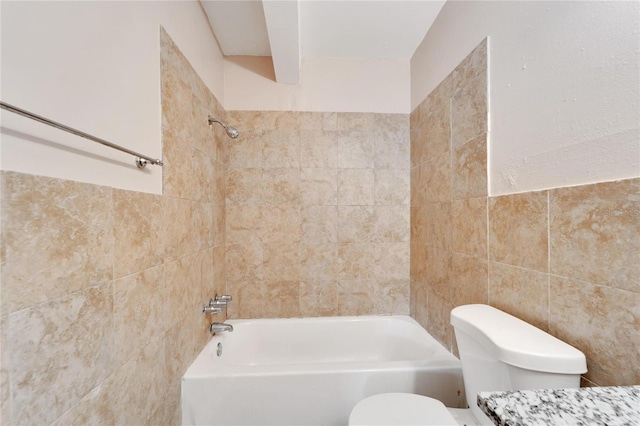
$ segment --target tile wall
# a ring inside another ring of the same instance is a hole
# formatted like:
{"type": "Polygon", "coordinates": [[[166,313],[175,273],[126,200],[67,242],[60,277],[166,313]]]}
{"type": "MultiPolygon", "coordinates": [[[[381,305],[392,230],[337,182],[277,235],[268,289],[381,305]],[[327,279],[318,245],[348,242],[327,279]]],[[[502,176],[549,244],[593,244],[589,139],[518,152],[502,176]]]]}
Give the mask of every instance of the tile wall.
{"type": "Polygon", "coordinates": [[[229,158],[226,187],[227,245],[227,289],[236,302],[229,309],[229,317],[238,318],[386,314],[409,314],[409,116],[400,114],[263,112],[232,111],[228,113],[229,121],[241,131],[241,137],[229,144],[229,158]]]}
{"type": "Polygon", "coordinates": [[[611,182],[492,197],[487,196],[487,45],[485,40],[411,113],[411,311],[413,316],[447,347],[456,352],[453,330],[449,323],[449,311],[456,306],[469,303],[488,303],[538,326],[583,351],[587,357],[589,372],[583,377],[583,385],[627,385],[640,383],[640,183],[640,179],[611,182]]]}
{"type": "Polygon", "coordinates": [[[224,118],[224,111],[164,31],[161,35],[162,83],[162,122],[164,170],[164,195],[160,196],[11,172],[2,172],[2,223],[1,388],[1,424],[39,425],[98,424],[154,425],[179,424],[180,377],[210,337],[207,328],[209,322],[200,312],[203,303],[215,293],[225,292],[225,214],[224,197],[225,163],[224,137],[221,129],[207,126],[207,113],[224,118]]]}

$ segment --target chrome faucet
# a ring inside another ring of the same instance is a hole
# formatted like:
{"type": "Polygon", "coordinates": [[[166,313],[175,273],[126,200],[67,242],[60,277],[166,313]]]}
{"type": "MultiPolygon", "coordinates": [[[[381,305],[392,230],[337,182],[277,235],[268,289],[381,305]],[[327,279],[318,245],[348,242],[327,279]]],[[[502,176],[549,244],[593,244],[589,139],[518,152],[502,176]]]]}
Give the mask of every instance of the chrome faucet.
{"type": "Polygon", "coordinates": [[[203,315],[208,313],[215,314],[222,314],[222,309],[226,307],[228,303],[232,300],[231,296],[227,295],[218,295],[216,294],[214,298],[210,299],[209,303],[204,305],[202,311],[203,315]]]}
{"type": "Polygon", "coordinates": [[[213,322],[210,327],[210,331],[213,335],[214,334],[218,332],[227,332],[225,331],[232,332],[233,330],[233,326],[229,324],[223,323],[219,323],[213,322]]]}

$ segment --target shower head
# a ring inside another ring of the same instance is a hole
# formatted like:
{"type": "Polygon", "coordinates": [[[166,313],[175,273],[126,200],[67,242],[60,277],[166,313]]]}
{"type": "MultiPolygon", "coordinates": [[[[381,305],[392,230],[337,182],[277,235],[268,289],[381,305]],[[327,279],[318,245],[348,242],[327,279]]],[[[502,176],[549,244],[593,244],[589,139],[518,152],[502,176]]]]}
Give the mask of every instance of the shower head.
{"type": "Polygon", "coordinates": [[[221,121],[212,117],[213,116],[208,116],[208,122],[209,124],[216,123],[220,124],[224,129],[226,134],[233,139],[237,139],[239,135],[239,131],[235,128],[231,126],[229,126],[221,121]]]}

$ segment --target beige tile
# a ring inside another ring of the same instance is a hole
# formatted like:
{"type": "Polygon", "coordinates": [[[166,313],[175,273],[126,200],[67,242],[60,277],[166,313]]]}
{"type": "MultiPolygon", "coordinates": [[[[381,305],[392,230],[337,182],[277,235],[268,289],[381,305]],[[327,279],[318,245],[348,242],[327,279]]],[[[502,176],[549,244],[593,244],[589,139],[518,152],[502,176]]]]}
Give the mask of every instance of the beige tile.
{"type": "Polygon", "coordinates": [[[437,157],[446,153],[450,152],[451,146],[451,103],[449,99],[444,98],[435,100],[425,117],[425,123],[426,155],[425,160],[437,157]]]}
{"type": "Polygon", "coordinates": [[[374,200],[376,205],[410,205],[410,169],[375,169],[374,200]]]}
{"type": "Polygon", "coordinates": [[[114,297],[115,351],[117,367],[122,365],[132,357],[153,339],[161,336],[164,329],[164,273],[163,266],[161,265],[114,281],[114,297]]]}
{"type": "Polygon", "coordinates": [[[423,114],[421,113],[421,109],[424,103],[424,102],[414,108],[414,110],[410,113],[409,118],[409,125],[411,130],[418,128],[422,123],[423,125],[423,114]]]}
{"type": "Polygon", "coordinates": [[[426,124],[428,115],[435,111],[441,111],[447,108],[451,101],[451,97],[453,96],[453,72],[444,78],[432,92],[426,98],[422,109],[423,119],[426,124]]]}
{"type": "Polygon", "coordinates": [[[640,382],[640,352],[637,347],[640,340],[640,294],[623,290],[557,277],[551,275],[551,333],[584,352],[587,358],[587,364],[589,371],[584,377],[600,386],[619,385],[632,385],[640,382]]]}
{"type": "Polygon", "coordinates": [[[226,172],[224,163],[217,163],[215,171],[215,181],[213,190],[214,194],[213,201],[214,204],[220,204],[224,205],[226,202],[226,172]]]}
{"type": "Polygon", "coordinates": [[[337,245],[338,255],[338,277],[339,281],[363,281],[375,278],[376,270],[376,254],[374,245],[366,243],[342,243],[337,245]]]}
{"type": "Polygon", "coordinates": [[[309,130],[305,130],[300,133],[301,144],[300,161],[300,166],[304,168],[333,168],[337,167],[337,137],[335,131],[309,130]]]}
{"type": "Polygon", "coordinates": [[[240,243],[259,239],[264,232],[264,224],[263,213],[266,209],[259,206],[226,206],[226,237],[228,243],[240,243]]]}
{"type": "Polygon", "coordinates": [[[268,168],[296,168],[300,167],[300,132],[297,130],[290,130],[285,128],[281,128],[277,130],[268,131],[263,134],[263,167],[268,168]]]}
{"type": "Polygon", "coordinates": [[[402,242],[408,242],[410,238],[410,210],[409,206],[375,206],[375,225],[373,241],[381,243],[402,242]]]}
{"type": "Polygon", "coordinates": [[[337,284],[334,280],[325,281],[309,280],[300,283],[300,305],[301,315],[305,317],[334,316],[338,315],[337,284]]]}
{"type": "Polygon", "coordinates": [[[374,207],[364,206],[338,206],[338,242],[367,242],[372,240],[375,229],[375,211],[374,207]]]}
{"type": "Polygon", "coordinates": [[[215,161],[206,155],[199,151],[193,149],[191,160],[191,175],[189,197],[190,199],[208,203],[213,202],[213,198],[214,194],[212,190],[215,180],[215,161]]]}
{"type": "Polygon", "coordinates": [[[425,163],[420,166],[416,166],[410,170],[410,202],[412,206],[419,206],[427,204],[427,168],[425,163]]]}
{"type": "Polygon", "coordinates": [[[224,245],[225,241],[226,233],[226,206],[223,204],[215,204],[211,206],[213,213],[213,226],[211,231],[213,232],[212,241],[213,246],[224,245]]]}
{"type": "Polygon", "coordinates": [[[452,287],[451,283],[452,269],[452,253],[434,248],[429,247],[427,250],[427,260],[426,271],[427,283],[429,288],[430,294],[436,294],[447,300],[451,300],[452,296],[452,287]]]}
{"type": "Polygon", "coordinates": [[[369,281],[353,281],[339,280],[337,287],[338,309],[339,315],[346,316],[369,315],[374,313],[374,283],[369,281]]]}
{"type": "Polygon", "coordinates": [[[299,129],[299,117],[297,112],[285,111],[257,111],[257,119],[255,123],[256,127],[270,130],[277,129],[299,129]]]}
{"type": "Polygon", "coordinates": [[[228,163],[229,168],[263,168],[263,158],[264,140],[265,132],[252,129],[250,130],[242,130],[242,136],[236,139],[231,142],[227,141],[228,153],[229,158],[228,163]]]}
{"type": "Polygon", "coordinates": [[[251,241],[240,244],[227,243],[226,250],[226,270],[227,280],[234,282],[239,281],[262,280],[264,275],[263,264],[263,249],[262,244],[256,241],[251,241]]]}
{"type": "Polygon", "coordinates": [[[265,308],[267,317],[281,318],[300,317],[300,285],[299,281],[273,281],[265,283],[265,294],[267,302],[265,308]]]}
{"type": "Polygon", "coordinates": [[[375,177],[373,169],[344,169],[338,171],[338,205],[374,205],[374,193],[375,177]]]}
{"type": "Polygon", "coordinates": [[[300,202],[300,169],[276,168],[270,169],[264,169],[262,174],[263,184],[263,189],[262,200],[264,204],[271,205],[298,205],[300,202]]]}
{"type": "Polygon", "coordinates": [[[487,72],[482,70],[474,77],[466,81],[455,93],[452,98],[451,135],[452,147],[457,147],[487,132],[488,103],[487,100],[487,72]]]}
{"type": "Polygon", "coordinates": [[[397,132],[408,132],[410,124],[409,121],[409,114],[387,113],[374,113],[373,116],[374,124],[374,128],[378,129],[382,129],[386,131],[397,132]]]}
{"type": "Polygon", "coordinates": [[[338,151],[338,168],[374,168],[375,152],[375,143],[373,133],[358,131],[337,131],[338,151]]]}
{"type": "MultiPolygon", "coordinates": [[[[197,288],[201,275],[201,265],[196,261],[197,257],[192,255],[181,258],[177,261],[165,264],[164,269],[165,274],[164,283],[164,330],[168,329],[181,322],[184,317],[191,311],[198,309],[197,288]]],[[[119,304],[124,305],[127,304],[123,299],[119,304]]],[[[120,309],[128,308],[126,305],[120,309]]],[[[143,277],[148,280],[150,277],[143,277]]],[[[121,315],[126,314],[123,311],[121,315]]]]}
{"type": "Polygon", "coordinates": [[[302,228],[302,241],[309,244],[333,243],[337,242],[337,206],[306,206],[301,208],[302,228]]]}
{"type": "Polygon", "coordinates": [[[374,285],[374,310],[375,314],[409,315],[410,285],[410,280],[377,280],[374,285]]]}
{"type": "Polygon", "coordinates": [[[9,330],[8,315],[0,316],[0,421],[4,424],[12,424],[11,413],[11,389],[9,377],[10,367],[10,351],[8,336],[9,330]]]}
{"type": "Polygon", "coordinates": [[[487,146],[486,133],[462,145],[455,148],[452,155],[452,195],[454,199],[458,199],[475,197],[486,196],[488,192],[487,185],[487,146]]]}
{"type": "Polygon", "coordinates": [[[139,352],[128,362],[106,380],[87,394],[76,404],[53,423],[53,426],[101,424],[143,424],[148,417],[161,406],[167,384],[165,366],[164,339],[155,339],[139,352]]]}
{"type": "Polygon", "coordinates": [[[621,181],[550,190],[550,203],[551,273],[636,292],[640,292],[640,179],[632,179],[621,181]]]}
{"type": "Polygon", "coordinates": [[[232,205],[260,204],[262,199],[262,195],[264,183],[261,168],[238,168],[234,169],[229,169],[226,174],[226,203],[232,205]]]}
{"type": "Polygon", "coordinates": [[[462,255],[453,253],[451,257],[451,300],[455,306],[478,303],[485,304],[489,303],[488,292],[488,262],[484,259],[479,259],[475,257],[462,255]]]}
{"type": "Polygon", "coordinates": [[[410,275],[412,280],[423,282],[427,283],[428,279],[427,272],[428,252],[428,248],[425,242],[420,240],[412,239],[410,243],[410,275]]]}
{"type": "Polygon", "coordinates": [[[425,196],[426,202],[443,202],[451,200],[451,160],[448,152],[428,160],[424,165],[424,171],[426,187],[425,196]]]}
{"type": "Polygon", "coordinates": [[[487,197],[481,197],[462,200],[456,200],[451,202],[451,247],[452,251],[477,257],[487,259],[488,254],[487,241],[488,228],[487,225],[487,205],[488,201],[487,197]]]}
{"type": "Polygon", "coordinates": [[[213,248],[213,280],[214,288],[221,289],[219,293],[223,293],[226,285],[226,269],[225,265],[226,255],[226,246],[222,245],[213,248]]]}
{"type": "Polygon", "coordinates": [[[375,253],[375,277],[380,280],[410,280],[410,245],[408,241],[404,243],[382,243],[374,245],[375,253]]]}
{"type": "Polygon", "coordinates": [[[410,166],[413,167],[419,166],[427,160],[427,133],[425,124],[421,123],[416,127],[412,126],[409,134],[410,140],[410,166]]]}
{"type": "Polygon", "coordinates": [[[113,213],[114,263],[113,268],[115,277],[121,277],[162,263],[164,252],[164,247],[162,223],[162,202],[160,196],[131,191],[113,190],[113,213]]]}
{"type": "MultiPolygon", "coordinates": [[[[406,169],[410,168],[410,135],[408,127],[407,128],[396,130],[388,130],[376,131],[374,134],[374,143],[375,157],[374,161],[376,169],[406,169]]],[[[386,129],[382,125],[381,129],[386,129]]]]}
{"type": "Polygon", "coordinates": [[[302,244],[300,248],[301,272],[303,281],[312,282],[320,281],[324,282],[329,281],[335,281],[338,271],[339,264],[338,253],[336,244],[302,244]]]}
{"type": "Polygon", "coordinates": [[[262,230],[261,241],[265,243],[290,242],[301,242],[301,220],[300,207],[296,206],[274,206],[272,207],[265,207],[262,211],[262,230]]]}
{"type": "Polygon", "coordinates": [[[548,274],[512,266],[491,261],[489,268],[489,303],[493,306],[519,318],[545,331],[549,331],[549,279],[548,274]]]}
{"type": "Polygon", "coordinates": [[[299,243],[271,243],[263,245],[263,263],[264,279],[267,281],[299,281],[301,275],[300,248],[299,243]]]}
{"type": "Polygon", "coordinates": [[[196,203],[182,199],[164,196],[162,200],[163,224],[165,247],[165,262],[172,261],[196,251],[199,237],[196,233],[194,220],[195,218],[192,213],[196,203]]]}
{"type": "Polygon", "coordinates": [[[12,390],[11,415],[15,424],[49,424],[73,405],[98,384],[108,377],[114,370],[113,289],[110,283],[86,289],[9,315],[9,340],[12,361],[10,374],[12,390]]]}
{"type": "Polygon", "coordinates": [[[301,130],[318,130],[333,131],[337,129],[337,113],[333,112],[299,112],[299,124],[301,130]]]}
{"type": "Polygon", "coordinates": [[[337,205],[337,169],[328,169],[319,168],[315,169],[301,169],[300,198],[301,205],[337,205]]]}
{"type": "Polygon", "coordinates": [[[423,206],[410,207],[410,231],[411,241],[419,241],[425,244],[427,243],[428,234],[427,231],[428,209],[428,205],[421,205],[423,206]]]}
{"type": "Polygon", "coordinates": [[[489,249],[490,260],[547,273],[548,265],[548,191],[539,191],[495,197],[489,197],[489,249]]]}
{"type": "Polygon", "coordinates": [[[443,298],[436,293],[429,291],[427,302],[427,329],[431,335],[443,345],[446,349],[451,350],[453,345],[454,335],[453,327],[450,324],[450,313],[454,306],[451,302],[443,298]]]}
{"type": "Polygon", "coordinates": [[[339,112],[337,115],[337,130],[344,131],[369,131],[373,129],[374,125],[374,113],[346,113],[339,112]]]}
{"type": "Polygon", "coordinates": [[[488,62],[487,49],[487,37],[484,40],[480,42],[468,56],[457,66],[453,72],[453,91],[457,90],[466,84],[479,74],[487,71],[488,62]]]}
{"type": "Polygon", "coordinates": [[[112,190],[105,187],[11,172],[3,172],[3,207],[2,212],[4,253],[6,262],[3,269],[3,282],[9,290],[9,308],[12,312],[86,288],[93,284],[107,281],[112,278],[113,259],[113,223],[112,190]]]}
{"type": "Polygon", "coordinates": [[[229,304],[227,308],[227,315],[229,319],[233,319],[264,318],[265,316],[267,307],[265,301],[266,294],[264,281],[243,281],[239,282],[229,281],[227,284],[227,290],[233,299],[233,303],[229,304]]]}
{"type": "Polygon", "coordinates": [[[427,218],[426,222],[427,228],[427,244],[431,247],[438,248],[444,250],[450,250],[451,246],[451,225],[452,221],[451,214],[451,203],[432,203],[427,205],[427,218]]]}
{"type": "Polygon", "coordinates": [[[411,285],[411,302],[413,306],[412,317],[424,328],[428,331],[428,289],[426,283],[420,282],[412,282],[411,285]]]}

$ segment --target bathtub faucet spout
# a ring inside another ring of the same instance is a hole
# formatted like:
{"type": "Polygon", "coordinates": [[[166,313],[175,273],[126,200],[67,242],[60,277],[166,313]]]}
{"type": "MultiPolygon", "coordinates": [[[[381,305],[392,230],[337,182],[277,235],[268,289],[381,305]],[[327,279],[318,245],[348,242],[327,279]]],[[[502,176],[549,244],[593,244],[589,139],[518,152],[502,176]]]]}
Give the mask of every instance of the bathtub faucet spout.
{"type": "Polygon", "coordinates": [[[229,324],[223,323],[217,323],[215,322],[211,324],[210,329],[210,333],[214,334],[218,332],[226,332],[224,331],[232,332],[233,330],[233,326],[229,324]]]}

